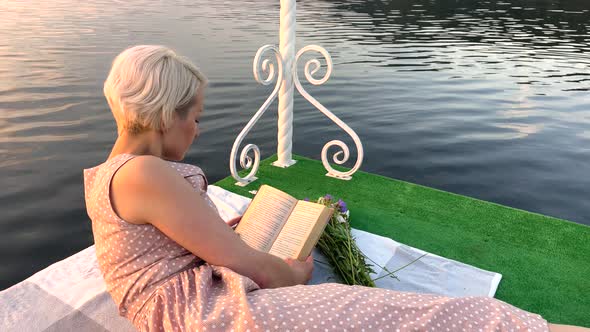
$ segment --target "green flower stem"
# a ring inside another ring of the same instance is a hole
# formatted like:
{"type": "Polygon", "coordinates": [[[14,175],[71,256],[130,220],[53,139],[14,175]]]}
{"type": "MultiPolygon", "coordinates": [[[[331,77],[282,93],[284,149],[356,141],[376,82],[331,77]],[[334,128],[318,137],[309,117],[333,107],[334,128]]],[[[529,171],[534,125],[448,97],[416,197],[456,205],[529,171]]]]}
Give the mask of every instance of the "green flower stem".
{"type": "MultiPolygon", "coordinates": [[[[370,258],[370,257],[366,255],[365,255],[362,251],[360,252],[363,257],[369,260],[378,267],[389,273],[386,275],[390,275],[391,277],[396,279],[399,280],[397,277],[398,276],[393,275],[394,272],[390,272],[385,266],[381,266],[370,258]]],[[[377,279],[373,280],[374,281],[377,279]]],[[[373,270],[372,272],[374,272],[373,270]]]]}
{"type": "Polygon", "coordinates": [[[376,281],[383,278],[393,274],[393,273],[397,272],[406,267],[410,265],[427,255],[427,253],[425,253],[411,262],[393,271],[388,273],[389,274],[384,275],[373,280],[374,281],[376,281]]]}
{"type": "MultiPolygon", "coordinates": [[[[350,234],[347,234],[347,248],[348,250],[350,263],[354,266],[352,251],[351,246],[351,238],[350,234]]],[[[354,273],[351,275],[353,284],[356,284],[355,280],[355,276],[354,273]]]]}

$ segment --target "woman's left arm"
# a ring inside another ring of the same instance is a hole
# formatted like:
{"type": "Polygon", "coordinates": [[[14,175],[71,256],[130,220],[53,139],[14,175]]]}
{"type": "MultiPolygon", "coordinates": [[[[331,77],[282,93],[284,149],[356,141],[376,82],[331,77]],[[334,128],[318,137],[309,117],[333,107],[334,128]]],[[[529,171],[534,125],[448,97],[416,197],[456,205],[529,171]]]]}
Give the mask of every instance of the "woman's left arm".
{"type": "Polygon", "coordinates": [[[294,270],[282,259],[250,247],[225,223],[198,192],[164,161],[155,157],[143,156],[132,159],[115,174],[112,184],[112,202],[117,211],[124,220],[140,224],[149,222],[170,238],[197,256],[211,264],[227,267],[252,279],[263,288],[270,287],[290,286],[304,281],[305,275],[294,270]]]}

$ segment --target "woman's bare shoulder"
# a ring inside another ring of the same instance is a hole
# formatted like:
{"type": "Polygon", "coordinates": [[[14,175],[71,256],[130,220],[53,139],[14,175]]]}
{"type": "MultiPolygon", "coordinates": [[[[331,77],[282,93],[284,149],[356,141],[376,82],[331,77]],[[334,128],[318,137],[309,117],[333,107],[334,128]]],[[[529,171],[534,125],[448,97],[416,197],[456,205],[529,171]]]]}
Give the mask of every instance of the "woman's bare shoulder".
{"type": "Polygon", "coordinates": [[[144,224],[149,222],[142,213],[149,202],[158,200],[160,195],[169,194],[177,184],[182,178],[166,161],[154,156],[144,155],[146,156],[138,156],[126,162],[113,176],[110,186],[110,191],[111,205],[120,218],[134,224],[144,224]]]}
{"type": "Polygon", "coordinates": [[[176,175],[176,172],[169,166],[168,162],[155,156],[147,155],[143,155],[134,157],[121,166],[119,170],[113,175],[112,186],[127,188],[131,189],[136,188],[149,187],[149,184],[162,181],[161,178],[167,178],[176,175]]]}

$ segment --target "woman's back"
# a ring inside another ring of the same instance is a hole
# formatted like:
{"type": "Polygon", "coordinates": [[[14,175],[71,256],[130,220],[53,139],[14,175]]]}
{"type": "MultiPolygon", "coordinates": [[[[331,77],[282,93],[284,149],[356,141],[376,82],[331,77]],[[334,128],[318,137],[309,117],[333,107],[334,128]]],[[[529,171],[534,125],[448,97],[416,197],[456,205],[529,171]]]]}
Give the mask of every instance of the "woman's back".
{"type": "MultiPolygon", "coordinates": [[[[118,306],[120,314],[132,320],[141,307],[151,296],[157,287],[174,275],[185,270],[198,266],[203,261],[172,240],[151,224],[133,224],[119,218],[112,206],[110,190],[113,177],[120,168],[136,156],[131,154],[120,154],[98,166],[84,170],[85,196],[88,215],[91,217],[98,261],[109,291],[118,306]]],[[[206,194],[207,182],[201,169],[195,166],[176,162],[167,163],[190,183],[195,190],[201,193],[210,206],[215,207],[206,194]]]]}

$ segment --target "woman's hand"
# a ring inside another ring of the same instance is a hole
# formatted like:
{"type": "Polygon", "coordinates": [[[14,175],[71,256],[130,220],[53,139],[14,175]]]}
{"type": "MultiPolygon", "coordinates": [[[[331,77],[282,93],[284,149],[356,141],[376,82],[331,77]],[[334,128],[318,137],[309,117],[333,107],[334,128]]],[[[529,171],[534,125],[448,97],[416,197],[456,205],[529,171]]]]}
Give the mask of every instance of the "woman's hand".
{"type": "Polygon", "coordinates": [[[293,271],[294,276],[296,284],[307,284],[311,280],[314,263],[311,253],[305,261],[300,261],[295,259],[289,258],[285,259],[285,262],[290,266],[293,271]]]}

